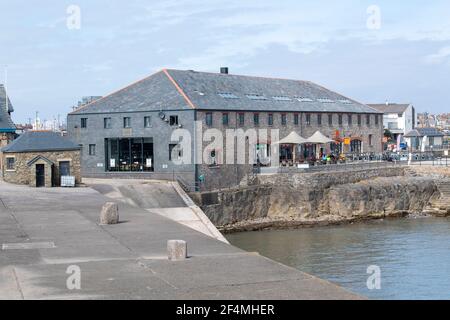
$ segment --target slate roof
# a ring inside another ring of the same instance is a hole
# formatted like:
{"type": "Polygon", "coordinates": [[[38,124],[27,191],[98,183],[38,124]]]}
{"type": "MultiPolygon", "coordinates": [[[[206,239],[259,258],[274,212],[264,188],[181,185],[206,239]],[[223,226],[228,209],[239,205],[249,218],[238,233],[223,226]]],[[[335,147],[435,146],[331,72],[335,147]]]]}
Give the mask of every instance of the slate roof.
{"type": "Polygon", "coordinates": [[[422,137],[426,136],[431,137],[439,137],[444,136],[444,134],[435,128],[416,128],[405,135],[405,137],[422,137]]]}
{"type": "Polygon", "coordinates": [[[149,77],[94,102],[71,113],[78,114],[139,111],[173,109],[225,110],[236,111],[275,111],[369,113],[382,113],[377,110],[308,81],[293,80],[257,77],[226,74],[167,69],[165,69],[149,77]]]}
{"type": "Polygon", "coordinates": [[[62,137],[60,133],[47,131],[27,131],[21,135],[16,139],[8,145],[1,149],[1,151],[6,153],[25,152],[33,152],[56,151],[65,151],[76,150],[81,149],[81,147],[67,138],[66,137],[62,137]]]}
{"type": "Polygon", "coordinates": [[[16,127],[15,126],[10,116],[10,115],[14,110],[8,96],[8,112],[6,109],[6,98],[7,100],[5,88],[3,84],[0,84],[0,132],[15,132],[16,127]]]}
{"type": "Polygon", "coordinates": [[[406,110],[410,105],[411,104],[391,104],[393,103],[388,104],[384,103],[385,104],[369,104],[367,105],[382,112],[386,114],[391,113],[397,113],[397,114],[405,112],[406,110]]]}

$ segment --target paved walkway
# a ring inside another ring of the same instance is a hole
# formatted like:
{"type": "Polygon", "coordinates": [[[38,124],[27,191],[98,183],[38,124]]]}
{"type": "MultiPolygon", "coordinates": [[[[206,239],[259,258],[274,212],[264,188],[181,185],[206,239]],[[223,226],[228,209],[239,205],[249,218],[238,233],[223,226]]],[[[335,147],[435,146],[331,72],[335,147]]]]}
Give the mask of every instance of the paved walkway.
{"type": "Polygon", "coordinates": [[[0,181],[0,271],[0,299],[354,299],[359,297],[336,286],[253,253],[248,253],[177,223],[159,215],[125,203],[120,203],[121,224],[110,226],[98,226],[98,215],[103,203],[111,200],[90,188],[62,189],[35,189],[24,186],[11,185],[0,181]],[[166,259],[166,242],[170,239],[187,240],[190,258],[182,262],[171,262],[166,259]],[[65,273],[71,265],[81,269],[81,290],[69,290],[66,285],[69,274],[65,273]]]}
{"type": "Polygon", "coordinates": [[[116,201],[120,201],[146,210],[152,213],[156,213],[223,242],[228,243],[224,236],[220,233],[203,212],[189,197],[177,182],[134,179],[103,179],[83,178],[84,183],[108,197],[116,201]]]}

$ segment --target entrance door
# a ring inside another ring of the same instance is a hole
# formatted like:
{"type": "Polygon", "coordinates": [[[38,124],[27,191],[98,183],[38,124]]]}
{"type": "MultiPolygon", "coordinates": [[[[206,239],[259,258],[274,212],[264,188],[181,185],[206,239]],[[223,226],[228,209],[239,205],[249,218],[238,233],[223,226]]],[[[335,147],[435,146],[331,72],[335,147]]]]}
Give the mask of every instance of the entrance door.
{"type": "Polygon", "coordinates": [[[43,164],[36,164],[36,187],[45,187],[45,165],[43,164]]]}
{"type": "Polygon", "coordinates": [[[59,162],[59,175],[60,177],[65,176],[70,176],[70,162],[68,161],[61,161],[63,162],[59,162]]]}

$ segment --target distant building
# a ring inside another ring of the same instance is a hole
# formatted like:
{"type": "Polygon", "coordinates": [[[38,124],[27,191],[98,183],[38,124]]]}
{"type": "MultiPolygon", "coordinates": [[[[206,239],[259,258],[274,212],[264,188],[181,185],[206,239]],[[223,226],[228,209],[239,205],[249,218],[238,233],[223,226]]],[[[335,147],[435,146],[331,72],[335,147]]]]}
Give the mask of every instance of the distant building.
{"type": "MultiPolygon", "coordinates": [[[[16,128],[11,118],[11,114],[14,110],[13,106],[7,95],[4,85],[0,83],[0,149],[10,143],[15,137],[16,128]]],[[[0,159],[0,169],[0,171],[3,165],[0,159]]],[[[1,159],[1,150],[0,152],[0,157],[1,159]]]]}
{"type": "Polygon", "coordinates": [[[398,135],[403,135],[403,136],[414,129],[415,129],[417,121],[415,109],[412,104],[400,104],[386,103],[384,104],[369,104],[369,106],[383,113],[383,123],[384,129],[388,129],[393,135],[393,139],[397,141],[398,135]]]}
{"type": "Polygon", "coordinates": [[[80,101],[78,101],[77,105],[72,107],[73,110],[78,110],[76,109],[81,108],[93,102],[102,98],[102,96],[83,96],[80,101]]]}
{"type": "Polygon", "coordinates": [[[60,186],[60,176],[74,176],[76,185],[81,183],[80,164],[80,146],[63,137],[59,133],[47,131],[27,131],[21,135],[15,140],[1,149],[1,159],[4,164],[2,171],[3,181],[19,184],[29,185],[35,187],[45,187],[60,186]]]}
{"type": "Polygon", "coordinates": [[[423,151],[439,150],[443,148],[444,142],[444,134],[435,128],[418,128],[409,132],[405,135],[405,139],[407,142],[408,146],[411,151],[418,151],[425,150],[423,151]]]}
{"type": "Polygon", "coordinates": [[[16,134],[20,135],[27,131],[33,130],[33,125],[31,124],[17,124],[16,127],[16,134]]]}
{"type": "MultiPolygon", "coordinates": [[[[207,141],[198,141],[196,137],[201,136],[209,129],[219,130],[225,136],[226,130],[279,129],[280,139],[294,132],[306,138],[319,131],[334,141],[330,148],[336,153],[382,153],[382,115],[379,111],[308,81],[256,77],[228,74],[227,68],[223,68],[220,73],[212,73],[183,70],[164,69],[142,80],[77,109],[68,115],[67,126],[69,137],[83,146],[82,159],[82,176],[139,176],[152,177],[156,179],[171,179],[179,175],[190,185],[200,184],[206,189],[237,185],[244,176],[252,172],[254,164],[222,164],[215,159],[226,158],[226,152],[219,147],[211,149],[207,141]],[[188,131],[192,137],[192,159],[199,148],[204,151],[213,164],[195,164],[193,158],[190,163],[175,164],[173,156],[180,158],[183,151],[178,149],[178,141],[172,141],[172,134],[178,127],[188,131]],[[201,131],[196,132],[195,121],[201,124],[201,131]]],[[[249,152],[266,159],[272,146],[270,139],[259,139],[257,146],[249,152]]],[[[304,146],[305,155],[314,148],[310,146],[304,146]]],[[[230,156],[237,162],[237,153],[230,156]]]]}

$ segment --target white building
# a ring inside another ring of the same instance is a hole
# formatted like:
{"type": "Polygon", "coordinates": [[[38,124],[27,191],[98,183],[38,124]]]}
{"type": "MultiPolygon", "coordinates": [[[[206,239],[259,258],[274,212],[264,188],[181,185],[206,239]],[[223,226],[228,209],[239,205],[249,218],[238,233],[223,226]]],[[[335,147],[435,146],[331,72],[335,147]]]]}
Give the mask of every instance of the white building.
{"type": "Polygon", "coordinates": [[[369,104],[369,106],[378,110],[384,113],[383,120],[384,128],[389,130],[393,134],[393,138],[396,140],[399,134],[405,135],[415,129],[417,121],[417,118],[414,106],[411,104],[396,104],[386,103],[384,104],[369,104]]]}
{"type": "Polygon", "coordinates": [[[444,146],[444,134],[435,128],[418,128],[409,132],[405,135],[405,139],[409,147],[409,150],[414,151],[424,151],[441,150],[444,146]]]}

